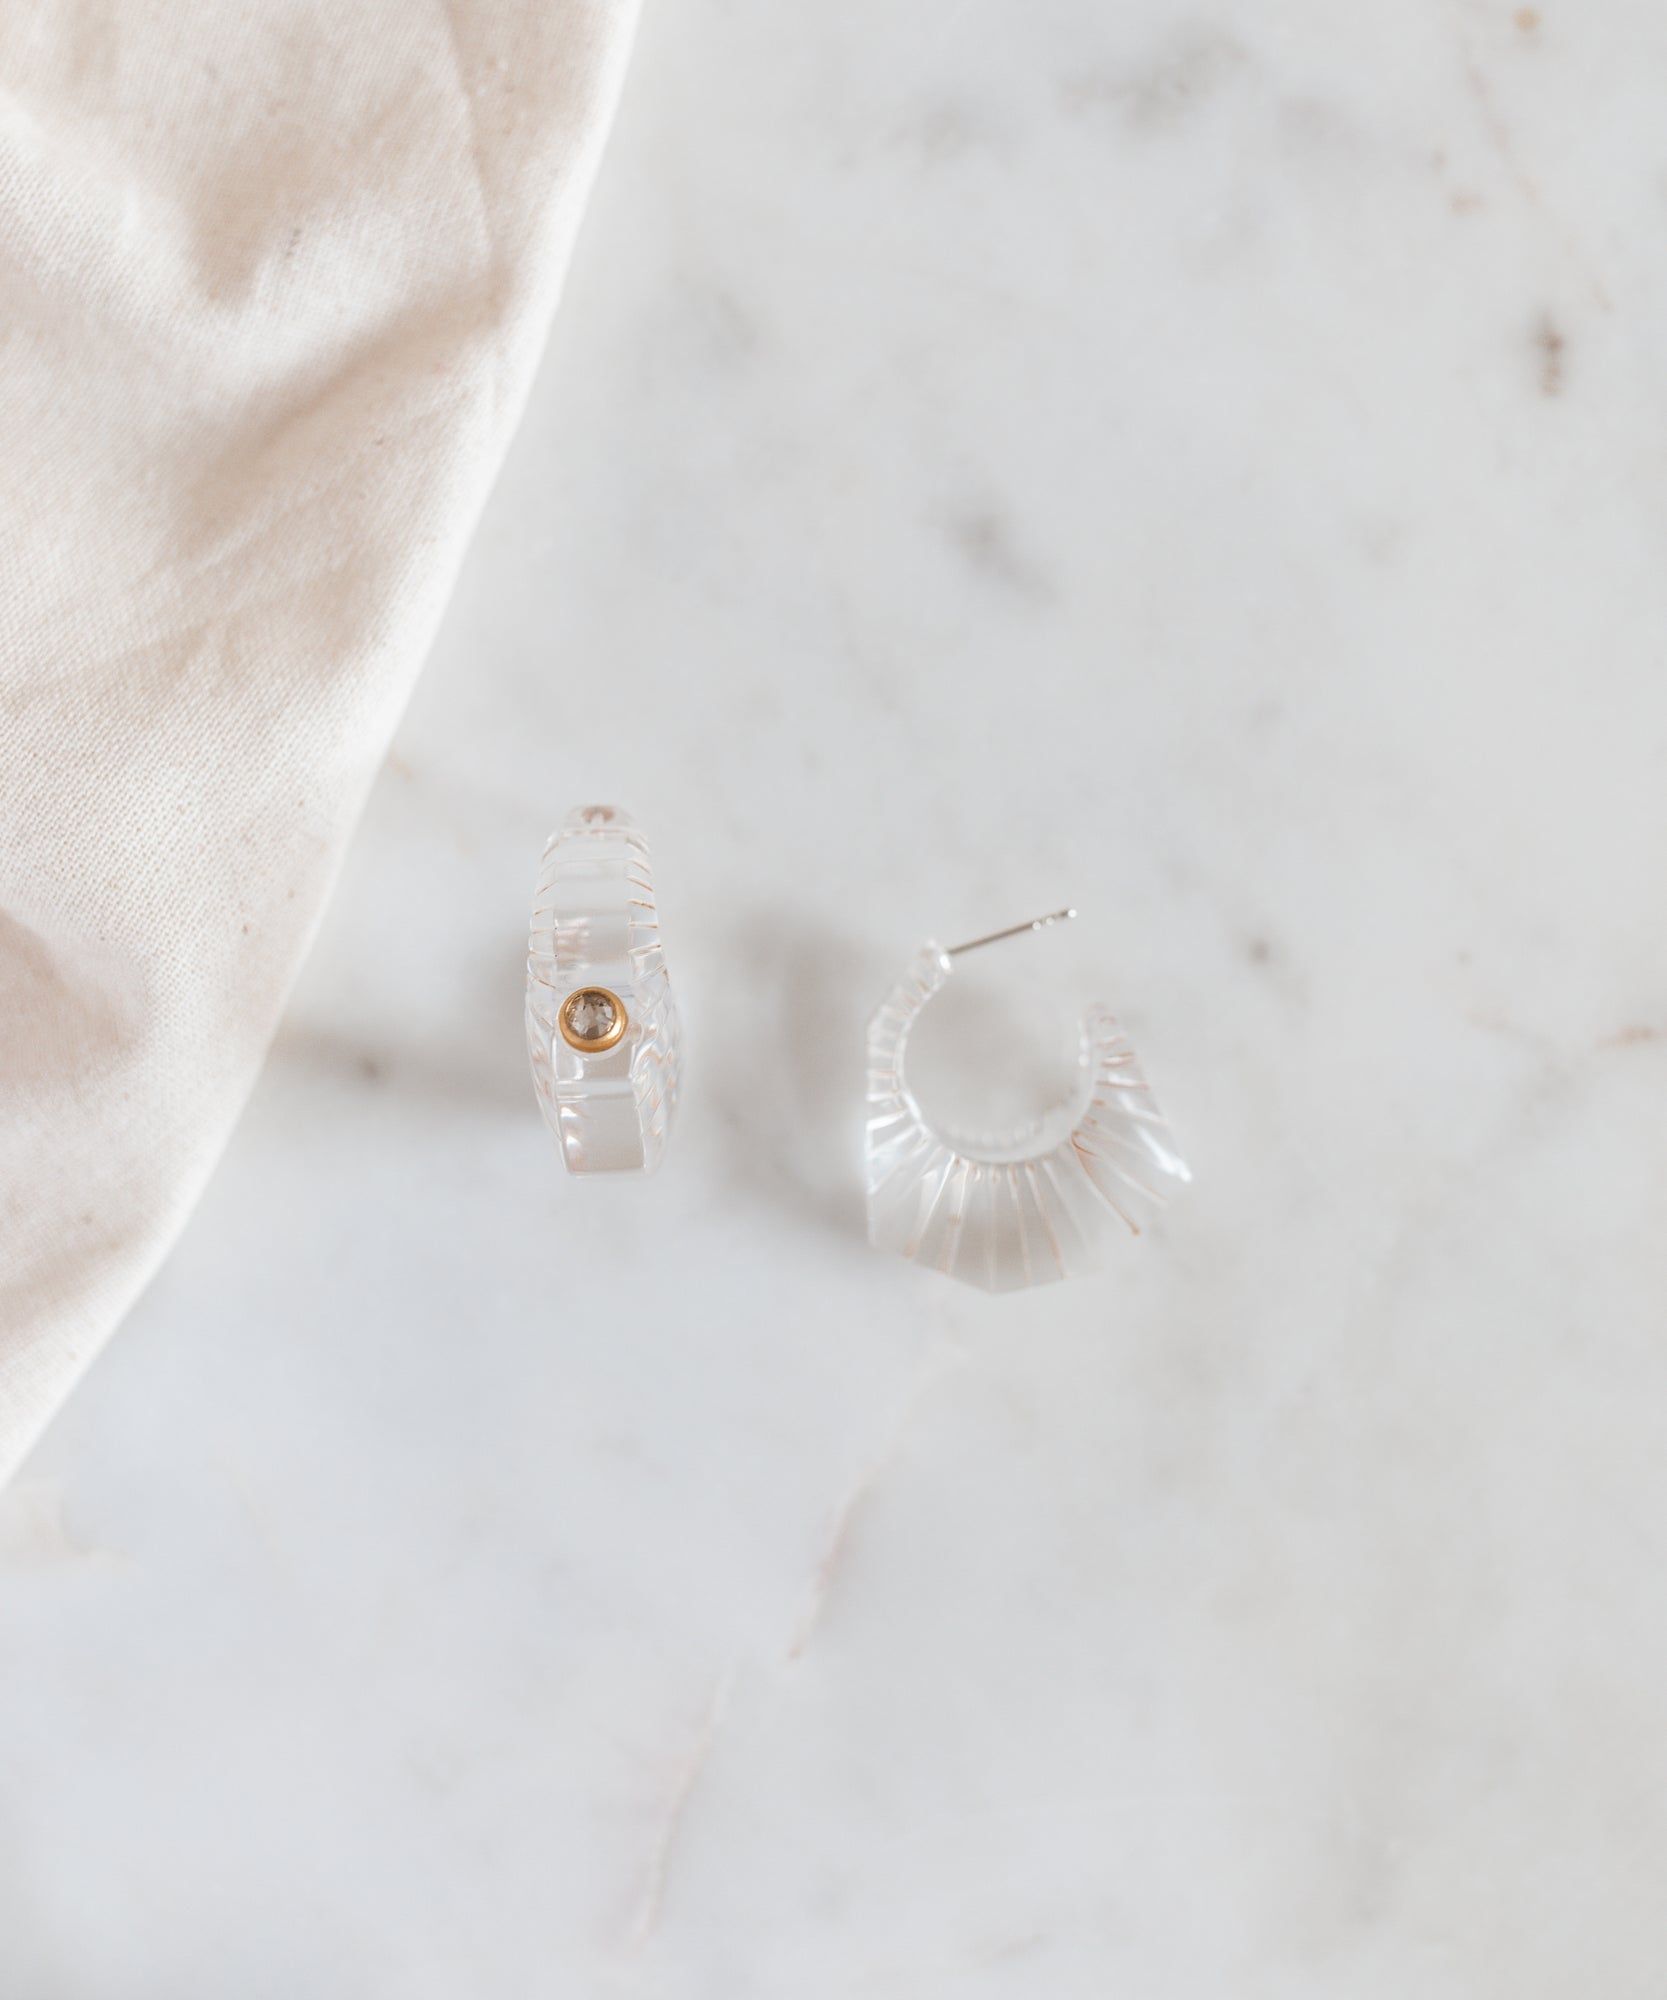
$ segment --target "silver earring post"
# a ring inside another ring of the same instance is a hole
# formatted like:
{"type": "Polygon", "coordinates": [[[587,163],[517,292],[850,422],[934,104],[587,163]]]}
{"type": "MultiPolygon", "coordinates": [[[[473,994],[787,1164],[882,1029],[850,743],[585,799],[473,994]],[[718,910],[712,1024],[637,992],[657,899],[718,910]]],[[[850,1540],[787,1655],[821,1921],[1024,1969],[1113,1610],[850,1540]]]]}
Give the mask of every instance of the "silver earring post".
{"type": "Polygon", "coordinates": [[[1065,908],[994,932],[946,949],[946,956],[953,958],[998,942],[1044,930],[1060,922],[1074,919],[1078,913],[1074,907],[1065,908]]]}

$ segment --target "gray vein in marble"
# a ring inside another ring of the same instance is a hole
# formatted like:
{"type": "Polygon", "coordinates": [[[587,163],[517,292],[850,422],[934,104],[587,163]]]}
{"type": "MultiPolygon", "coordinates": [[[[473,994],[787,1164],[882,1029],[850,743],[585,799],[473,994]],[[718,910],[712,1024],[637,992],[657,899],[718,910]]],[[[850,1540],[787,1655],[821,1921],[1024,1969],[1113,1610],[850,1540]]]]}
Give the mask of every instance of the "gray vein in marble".
{"type": "Polygon", "coordinates": [[[660,1923],[671,1862],[692,1798],[715,1749],[732,1694],[736,1669],[730,1668],[714,1684],[695,1742],[672,1788],[650,1847],[631,1936],[632,1947],[639,1951],[647,1945],[660,1923]]]}
{"type": "Polygon", "coordinates": [[[1116,72],[1090,72],[1069,78],[1060,92],[1062,107],[1072,115],[1112,112],[1138,133],[1168,132],[1184,120],[1193,108],[1245,67],[1249,56],[1240,42],[1224,31],[1195,24],[1170,34],[1161,53],[1145,64],[1116,72]]]}
{"type": "MultiPolygon", "coordinates": [[[[1523,160],[1511,127],[1499,107],[1494,86],[1476,51],[1472,38],[1455,6],[1454,33],[1465,79],[1482,127],[1504,171],[1529,209],[1539,217],[1560,250],[1579,272],[1596,306],[1605,313],[1613,309],[1610,291],[1583,244],[1550,204],[1539,180],[1523,160]]],[[[1523,7],[1514,18],[1519,31],[1527,36],[1537,33],[1541,19],[1535,10],[1523,7]]]]}
{"type": "Polygon", "coordinates": [[[964,1362],[964,1351],[942,1341],[928,1353],[878,1448],[874,1451],[833,1511],[825,1545],[811,1577],[808,1594],[787,1650],[789,1662],[802,1659],[822,1621],[847,1554],[855,1522],[887,1471],[896,1464],[906,1445],[909,1433],[930,1395],[950,1370],[964,1362]]]}

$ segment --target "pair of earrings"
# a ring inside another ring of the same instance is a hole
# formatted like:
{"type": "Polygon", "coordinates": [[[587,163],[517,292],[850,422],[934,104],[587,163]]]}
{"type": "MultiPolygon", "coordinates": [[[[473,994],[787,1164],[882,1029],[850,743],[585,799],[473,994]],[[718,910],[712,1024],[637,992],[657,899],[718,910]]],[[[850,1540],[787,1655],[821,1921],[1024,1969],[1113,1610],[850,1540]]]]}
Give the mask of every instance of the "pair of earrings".
{"type": "MultiPolygon", "coordinates": [[[[1063,911],[949,949],[927,943],[874,1014],[867,1029],[867,1113],[864,1164],[870,1242],[990,1291],[1022,1289],[1095,1268],[1104,1238],[1125,1228],[1138,1235],[1147,1208],[1163,1204],[1165,1185],[1191,1179],[1131,1049],[1108,1010],[1094,1006],[1081,1024],[1078,1101],[1014,1135],[965,1138],[935,1127],[906,1082],[905,1055],[911,1029],[967,952],[1050,925],[1073,912],[1063,911]]],[[[546,845],[531,919],[525,1023],[535,1091],[571,1174],[652,1171],[664,1156],[677,1101],[684,1046],[660,939],[647,840],[626,813],[612,806],[587,806],[572,814],[546,845]]]]}

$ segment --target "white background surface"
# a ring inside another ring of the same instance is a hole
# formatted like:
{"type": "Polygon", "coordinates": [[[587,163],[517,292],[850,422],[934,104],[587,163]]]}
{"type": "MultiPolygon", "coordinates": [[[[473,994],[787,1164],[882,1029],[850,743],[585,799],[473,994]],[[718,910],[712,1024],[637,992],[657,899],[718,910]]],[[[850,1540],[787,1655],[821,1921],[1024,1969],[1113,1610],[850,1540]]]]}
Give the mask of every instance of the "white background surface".
{"type": "Polygon", "coordinates": [[[1667,1474],[1663,1474],[1667,957],[1662,935],[1667,23],[1648,5],[1127,7],[796,8],[708,0],[652,9],[548,361],[432,662],[248,1118],[180,1251],[0,1507],[0,1989],[17,2000],[519,1994],[699,1999],[1658,1995],[1667,1951],[1667,1474]],[[994,1302],[864,1249],[857,1175],[861,1021],[911,949],[1073,900],[1084,922],[989,969],[1015,1065],[1053,1062],[1091,989],[1118,1005],[1199,1175],[1193,1197],[1103,1278],[994,1302]],[[569,1184],[532,1107],[518,1020],[525,910],[542,835],[571,803],[617,797],[646,823],[692,1054],[679,1136],[655,1183],[569,1184]]]}

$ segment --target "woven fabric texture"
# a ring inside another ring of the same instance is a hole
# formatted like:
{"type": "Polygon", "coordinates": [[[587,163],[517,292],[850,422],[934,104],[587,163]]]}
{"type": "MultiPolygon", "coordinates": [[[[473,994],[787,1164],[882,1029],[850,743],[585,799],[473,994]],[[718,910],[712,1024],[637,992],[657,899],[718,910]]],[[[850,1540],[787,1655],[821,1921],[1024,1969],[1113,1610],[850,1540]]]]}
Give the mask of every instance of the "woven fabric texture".
{"type": "Polygon", "coordinates": [[[166,1253],[244,1103],[525,396],[618,89],[634,13],[618,0],[27,0],[0,13],[0,1419],[0,1479],[14,1467],[166,1253]]]}

